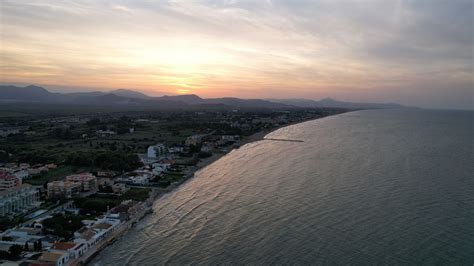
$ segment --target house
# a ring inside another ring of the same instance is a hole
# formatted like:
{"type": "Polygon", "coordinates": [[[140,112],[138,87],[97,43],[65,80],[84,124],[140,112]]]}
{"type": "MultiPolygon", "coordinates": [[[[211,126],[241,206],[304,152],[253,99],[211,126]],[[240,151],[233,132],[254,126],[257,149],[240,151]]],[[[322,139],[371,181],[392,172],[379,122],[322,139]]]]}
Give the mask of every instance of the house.
{"type": "Polygon", "coordinates": [[[134,177],[130,177],[131,184],[132,183],[138,185],[145,185],[149,183],[150,178],[146,176],[132,176],[134,177]]]}
{"type": "Polygon", "coordinates": [[[52,252],[67,252],[68,254],[68,260],[77,258],[81,256],[85,253],[87,249],[86,245],[82,243],[66,242],[55,242],[51,247],[49,251],[52,252]]]}
{"type": "Polygon", "coordinates": [[[35,242],[41,241],[42,248],[48,248],[52,246],[53,240],[46,237],[42,235],[37,235],[36,232],[32,232],[32,230],[24,228],[20,229],[10,230],[5,231],[4,233],[0,234],[0,245],[6,244],[11,245],[15,244],[17,245],[24,246],[26,242],[31,246],[35,242]],[[6,236],[9,240],[4,240],[6,236]]]}
{"type": "Polygon", "coordinates": [[[182,146],[173,146],[169,148],[169,153],[176,154],[176,153],[180,153],[184,152],[184,147],[182,146]]]}
{"type": "Polygon", "coordinates": [[[48,172],[49,170],[49,168],[44,166],[38,166],[36,167],[28,168],[27,170],[30,176],[31,175],[36,175],[43,172],[48,172]]]}
{"type": "Polygon", "coordinates": [[[0,137],[6,137],[10,135],[18,134],[20,133],[20,129],[18,128],[3,128],[1,129],[0,130],[0,137]]]}
{"type": "Polygon", "coordinates": [[[215,144],[211,142],[205,142],[201,147],[201,151],[204,152],[213,152],[211,151],[215,148],[215,144]]]}
{"type": "Polygon", "coordinates": [[[171,167],[171,163],[169,162],[163,162],[157,163],[159,162],[152,164],[152,169],[153,174],[158,175],[165,171],[166,171],[171,167]]]}
{"type": "Polygon", "coordinates": [[[39,264],[42,265],[51,265],[62,266],[67,265],[68,262],[70,258],[69,257],[69,253],[64,251],[50,251],[46,252],[41,253],[43,254],[37,259],[37,261],[33,263],[37,265],[39,264]]]}
{"type": "Polygon", "coordinates": [[[129,190],[131,189],[124,184],[122,183],[118,183],[113,185],[112,184],[112,189],[114,193],[122,194],[128,191],[129,190]]]}
{"type": "Polygon", "coordinates": [[[111,215],[112,214],[119,214],[121,221],[125,221],[126,220],[130,218],[128,217],[134,217],[138,212],[142,210],[143,206],[140,202],[135,201],[131,200],[125,200],[119,205],[110,210],[111,215]]]}
{"type": "Polygon", "coordinates": [[[97,219],[90,224],[86,225],[79,230],[74,233],[74,243],[80,244],[84,244],[84,252],[91,248],[99,242],[107,237],[120,226],[121,222],[120,220],[104,217],[97,219]]]}
{"type": "Polygon", "coordinates": [[[97,174],[98,177],[104,177],[111,178],[117,175],[117,173],[113,171],[98,171],[97,174]]]}
{"type": "Polygon", "coordinates": [[[166,146],[163,144],[155,144],[157,145],[150,146],[148,147],[147,152],[147,157],[150,158],[157,158],[166,155],[167,151],[168,153],[166,146]]]}
{"type": "Polygon", "coordinates": [[[44,165],[49,169],[56,169],[57,167],[57,165],[53,163],[49,163],[51,164],[44,165]]]}
{"type": "Polygon", "coordinates": [[[189,137],[185,140],[185,145],[188,146],[192,146],[190,145],[196,146],[200,144],[201,144],[203,137],[207,135],[201,134],[199,135],[193,135],[189,137]]]}
{"type": "Polygon", "coordinates": [[[113,179],[107,178],[100,178],[97,180],[98,186],[113,186],[114,184],[114,183],[113,179]]]}
{"type": "Polygon", "coordinates": [[[96,135],[100,135],[98,136],[102,137],[116,135],[116,132],[115,131],[107,130],[99,130],[95,132],[98,134],[96,135]]]}

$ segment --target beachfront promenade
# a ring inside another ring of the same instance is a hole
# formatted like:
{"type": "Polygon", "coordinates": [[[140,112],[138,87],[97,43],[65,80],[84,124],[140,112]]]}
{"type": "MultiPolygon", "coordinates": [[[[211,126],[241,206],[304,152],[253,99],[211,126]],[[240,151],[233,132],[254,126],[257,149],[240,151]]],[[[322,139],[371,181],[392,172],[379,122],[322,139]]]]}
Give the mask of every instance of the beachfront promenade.
{"type": "Polygon", "coordinates": [[[119,238],[124,234],[137,222],[143,218],[147,214],[152,211],[152,205],[156,196],[156,192],[154,190],[149,199],[141,204],[142,205],[138,213],[133,217],[129,220],[123,223],[115,230],[109,235],[100,241],[95,245],[91,247],[80,257],[75,259],[68,264],[71,265],[85,265],[96,255],[102,250],[119,238]]]}

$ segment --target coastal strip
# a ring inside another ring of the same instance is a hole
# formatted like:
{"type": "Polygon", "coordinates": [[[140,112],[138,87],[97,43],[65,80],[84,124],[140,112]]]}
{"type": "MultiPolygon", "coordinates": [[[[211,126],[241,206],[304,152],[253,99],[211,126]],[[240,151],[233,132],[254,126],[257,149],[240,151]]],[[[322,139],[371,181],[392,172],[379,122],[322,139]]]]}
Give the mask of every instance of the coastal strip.
{"type": "MultiPolygon", "coordinates": [[[[216,153],[207,158],[201,159],[197,165],[190,169],[190,173],[186,175],[180,180],[173,183],[165,189],[154,188],[152,192],[153,194],[147,201],[147,207],[136,217],[130,221],[128,221],[116,234],[112,234],[101,242],[101,245],[89,254],[80,258],[79,265],[87,264],[91,262],[93,258],[99,255],[101,251],[112,245],[117,241],[120,241],[120,237],[124,235],[135,225],[147,215],[153,212],[153,204],[160,198],[166,194],[171,192],[195,176],[196,172],[205,168],[209,165],[218,160],[233,150],[231,149],[224,153],[216,153]]],[[[313,119],[311,119],[274,128],[260,131],[249,136],[244,137],[237,143],[241,146],[251,143],[265,140],[276,141],[305,142],[301,140],[282,139],[274,138],[265,138],[268,134],[280,129],[297,124],[319,119],[324,117],[313,119]]]]}

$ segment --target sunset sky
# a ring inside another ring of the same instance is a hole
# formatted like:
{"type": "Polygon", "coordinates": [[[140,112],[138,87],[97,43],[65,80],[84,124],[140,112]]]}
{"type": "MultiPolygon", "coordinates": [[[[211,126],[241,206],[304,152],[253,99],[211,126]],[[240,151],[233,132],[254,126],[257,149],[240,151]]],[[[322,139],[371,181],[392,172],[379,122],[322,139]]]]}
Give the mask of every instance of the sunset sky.
{"type": "Polygon", "coordinates": [[[473,0],[450,0],[405,1],[399,0],[361,1],[337,0],[258,0],[251,1],[207,0],[197,1],[183,0],[167,1],[121,0],[54,1],[0,0],[0,82],[11,84],[38,84],[57,91],[107,90],[121,88],[135,89],[152,95],[193,93],[205,97],[235,96],[245,98],[307,98],[316,99],[328,97],[351,101],[395,102],[423,107],[458,108],[473,108],[473,0]]]}

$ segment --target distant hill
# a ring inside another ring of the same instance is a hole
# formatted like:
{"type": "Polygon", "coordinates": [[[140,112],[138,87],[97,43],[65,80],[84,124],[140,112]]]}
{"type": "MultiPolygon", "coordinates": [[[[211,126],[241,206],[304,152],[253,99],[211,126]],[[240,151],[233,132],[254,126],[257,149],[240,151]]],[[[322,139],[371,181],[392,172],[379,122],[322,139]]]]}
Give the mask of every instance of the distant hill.
{"type": "Polygon", "coordinates": [[[185,95],[167,96],[167,95],[160,97],[155,97],[154,99],[158,101],[166,101],[181,102],[192,105],[197,104],[205,104],[206,102],[207,101],[203,99],[196,95],[192,94],[187,94],[189,95],[185,95]]]}
{"type": "Polygon", "coordinates": [[[318,101],[306,99],[269,99],[269,101],[300,107],[309,108],[318,108],[316,107],[325,108],[335,108],[358,109],[380,109],[407,108],[407,107],[399,104],[393,103],[367,103],[347,102],[335,100],[331,98],[326,98],[318,101]]]}
{"type": "Polygon", "coordinates": [[[278,103],[259,99],[243,99],[237,98],[226,97],[222,98],[214,98],[206,99],[206,103],[221,104],[245,108],[253,108],[258,107],[262,108],[275,109],[286,108],[293,105],[290,105],[282,103],[278,103]]]}
{"type": "Polygon", "coordinates": [[[118,96],[130,98],[143,99],[147,99],[151,98],[151,97],[147,95],[140,92],[135,91],[126,89],[119,89],[111,91],[108,93],[114,94],[118,96]]]}
{"type": "Polygon", "coordinates": [[[61,100],[63,95],[56,93],[52,93],[41,87],[32,85],[24,87],[20,87],[9,85],[0,86],[0,100],[21,101],[31,101],[35,102],[48,101],[56,101],[61,100]]]}
{"type": "Polygon", "coordinates": [[[121,89],[108,92],[88,92],[68,93],[64,94],[58,93],[53,93],[41,87],[35,86],[20,87],[14,86],[0,86],[0,101],[9,102],[15,101],[20,102],[53,103],[80,105],[109,106],[139,106],[143,108],[193,108],[197,107],[201,108],[220,109],[241,108],[245,109],[254,108],[261,108],[265,109],[278,108],[294,108],[293,106],[257,99],[222,98],[204,99],[194,94],[186,95],[167,96],[157,97],[151,97],[136,91],[121,89]]]}
{"type": "Polygon", "coordinates": [[[358,109],[389,108],[404,108],[404,106],[393,103],[359,103],[338,101],[330,98],[328,98],[317,101],[306,99],[272,99],[268,100],[258,99],[244,99],[228,97],[218,98],[211,98],[205,99],[193,94],[185,95],[155,97],[151,97],[139,92],[131,90],[121,89],[108,92],[100,92],[54,93],[50,92],[44,88],[32,85],[24,87],[20,87],[8,85],[0,86],[0,102],[32,102],[36,103],[61,104],[104,106],[138,106],[142,108],[199,108],[222,109],[277,109],[300,108],[335,108],[358,109]]]}

